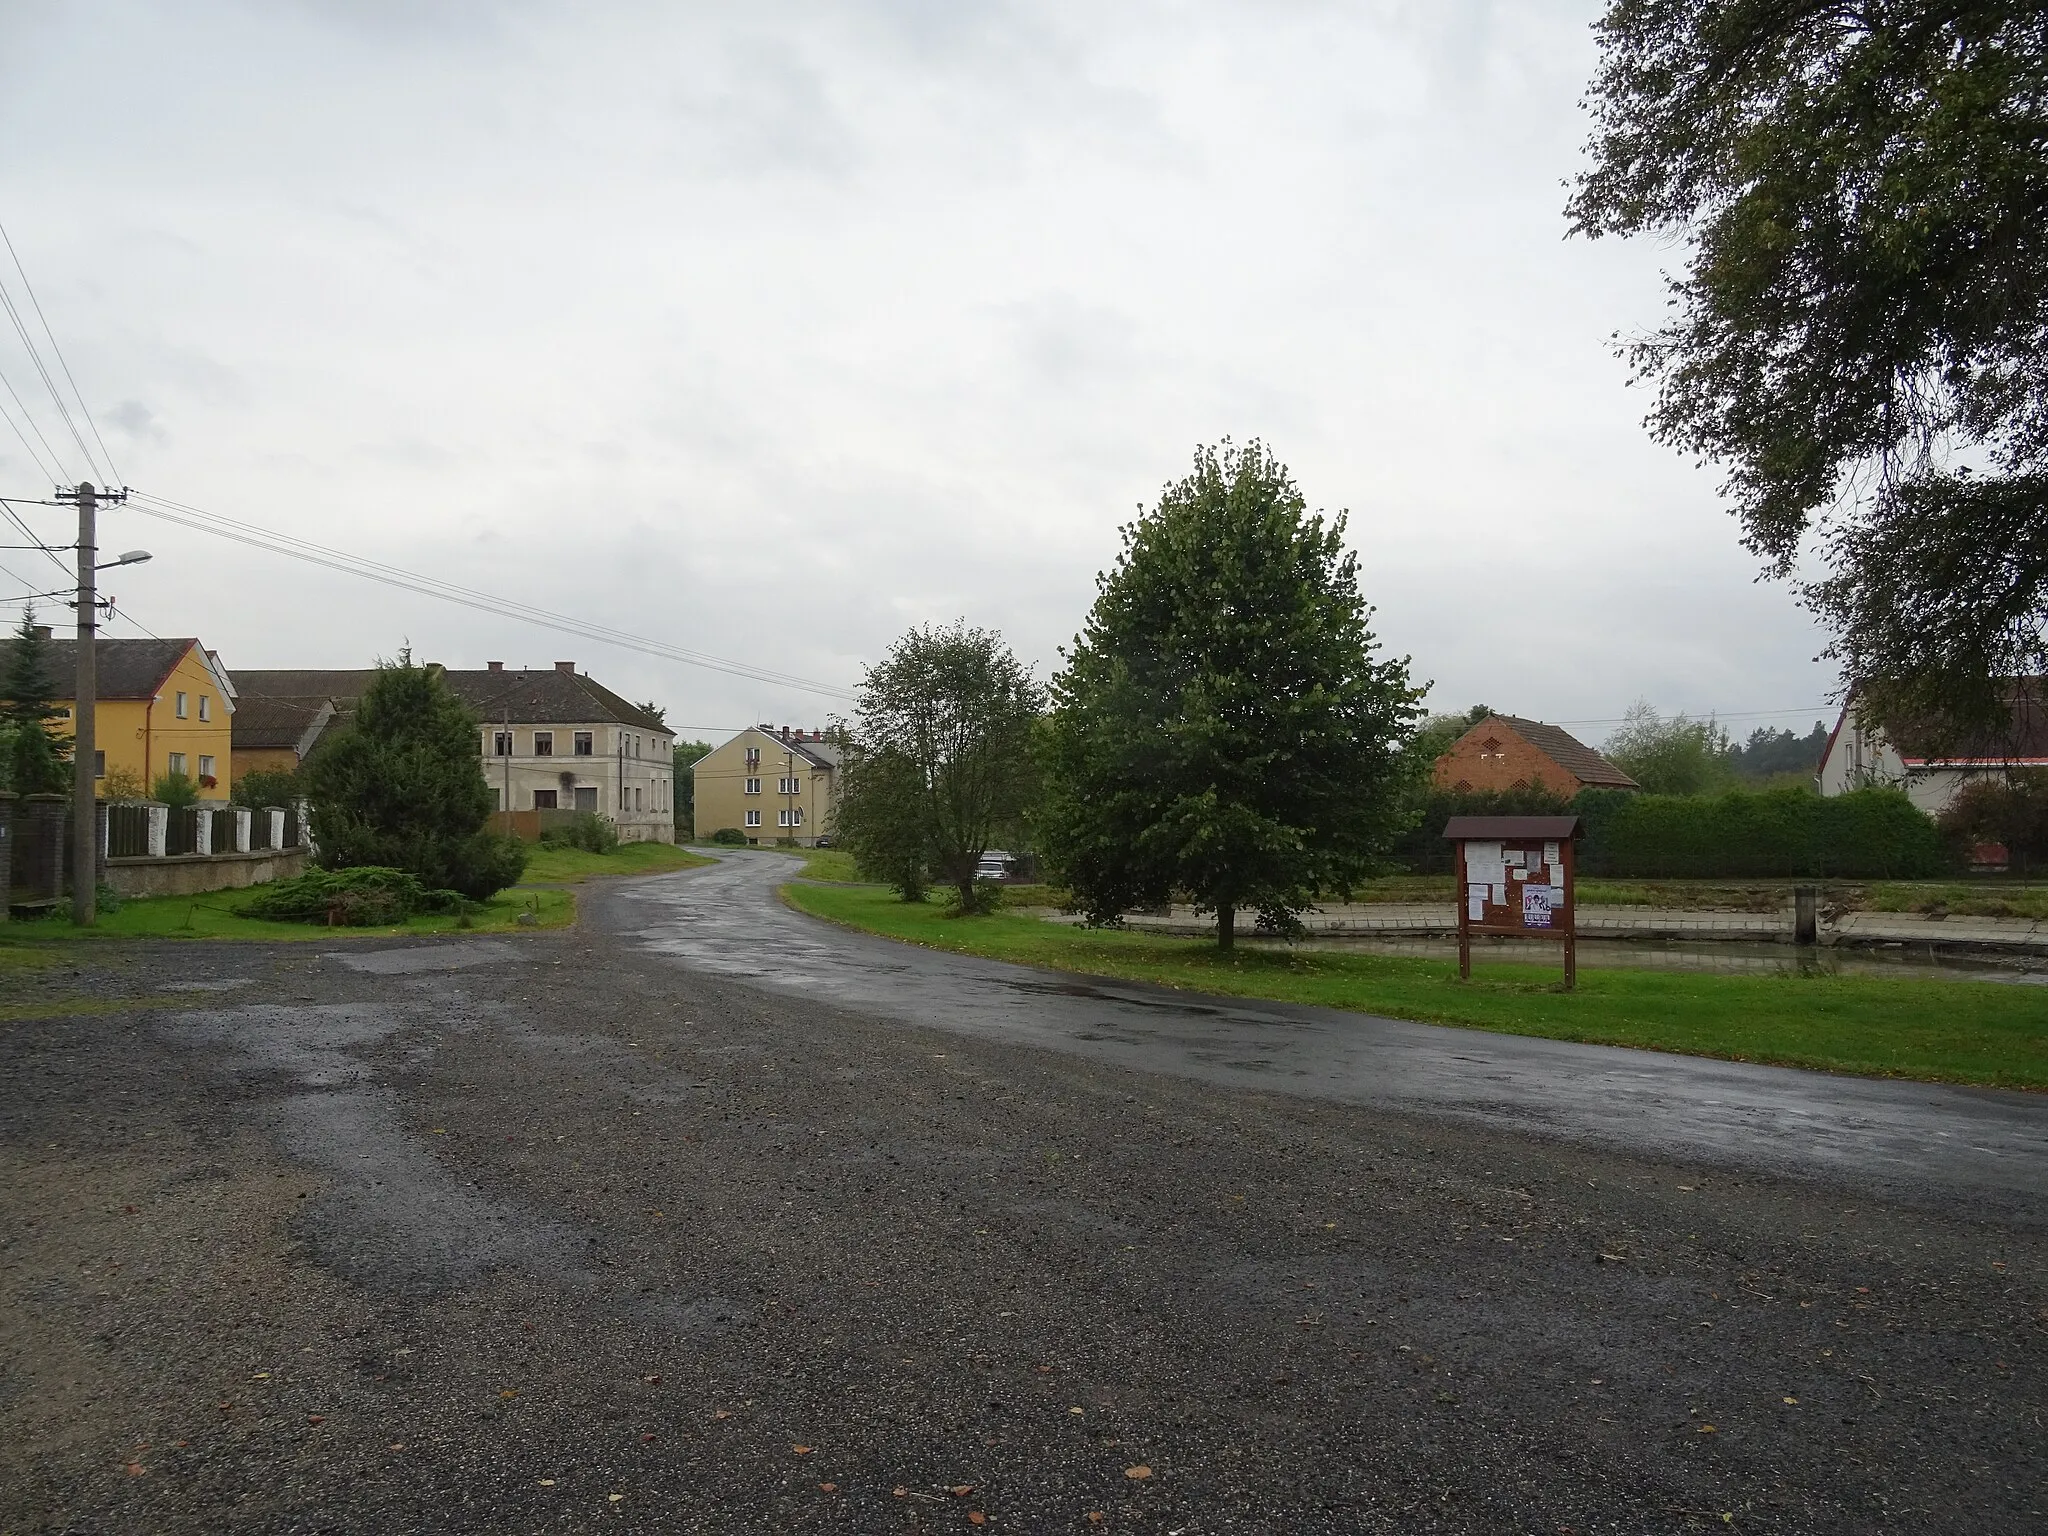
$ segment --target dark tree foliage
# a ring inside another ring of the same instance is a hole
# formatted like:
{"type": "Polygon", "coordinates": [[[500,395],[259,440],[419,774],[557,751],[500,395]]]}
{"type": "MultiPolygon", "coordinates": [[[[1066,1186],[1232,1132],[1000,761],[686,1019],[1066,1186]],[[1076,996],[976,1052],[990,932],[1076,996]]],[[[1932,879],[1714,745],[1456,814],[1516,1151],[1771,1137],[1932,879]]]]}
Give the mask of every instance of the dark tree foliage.
{"type": "Polygon", "coordinates": [[[1165,488],[1157,508],[1123,529],[1124,549],[1114,570],[1098,578],[1098,599],[1053,688],[1054,710],[1045,743],[1048,782],[1041,847],[1091,921],[1114,922],[1123,911],[1185,894],[1216,915],[1219,946],[1230,947],[1239,910],[1254,910],[1267,931],[1292,932],[1320,892],[1343,892],[1377,867],[1401,821],[1409,766],[1402,750],[1421,711],[1404,660],[1378,660],[1353,556],[1344,550],[1345,519],[1310,515],[1286,468],[1257,441],[1198,450],[1191,475],[1165,488]]]}
{"type": "Polygon", "coordinates": [[[672,776],[674,823],[678,840],[682,841],[694,836],[694,764],[714,749],[711,743],[699,741],[677,742],[672,747],[672,776]]]}
{"type": "MultiPolygon", "coordinates": [[[[1962,788],[1940,818],[1941,831],[1954,843],[1964,845],[1987,843],[2005,846],[2015,872],[2024,876],[2048,862],[2048,770],[2024,769],[1978,779],[1962,788]]],[[[1967,855],[1967,845],[1957,851],[1967,855]]]]}
{"type": "Polygon", "coordinates": [[[372,865],[406,870],[430,888],[446,888],[480,901],[517,881],[528,857],[523,843],[485,830],[495,800],[480,765],[477,720],[445,685],[436,669],[416,667],[402,654],[398,663],[382,665],[362,697],[350,727],[321,745],[303,768],[320,864],[335,869],[372,865]]]}
{"type": "Polygon", "coordinates": [[[288,807],[305,795],[300,773],[290,769],[258,768],[243,772],[235,776],[230,799],[232,804],[258,810],[273,807],[288,807]]]}
{"type": "Polygon", "coordinates": [[[1831,649],[1872,720],[1898,713],[1980,729],[1999,721],[1998,676],[2043,671],[2048,629],[2048,11],[2035,0],[1611,0],[1598,29],[1602,61],[1588,95],[1595,128],[1568,210],[1576,233],[1663,236],[1684,241],[1688,270],[1671,284],[1671,320],[1625,348],[1639,377],[1660,387],[1649,423],[1659,440],[1727,467],[1727,489],[1753,549],[1784,577],[1814,533],[1827,571],[1801,591],[1837,637],[1831,649]]]}
{"type": "Polygon", "coordinates": [[[885,659],[865,673],[842,762],[842,789],[836,829],[863,868],[895,885],[906,900],[919,900],[928,877],[953,886],[961,913],[979,909],[975,875],[983,853],[999,839],[1015,842],[1035,787],[1031,748],[1032,731],[1044,708],[1044,690],[996,632],[971,628],[962,621],[949,627],[913,628],[896,642],[885,659]]]}
{"type": "Polygon", "coordinates": [[[19,794],[62,794],[72,790],[70,738],[53,735],[48,723],[58,717],[48,641],[40,634],[33,605],[28,605],[8,645],[5,669],[0,674],[0,722],[6,726],[6,775],[9,787],[19,794]]]}
{"type": "Polygon", "coordinates": [[[1759,727],[1753,729],[1746,741],[1728,749],[1728,762],[1738,776],[1747,779],[1761,779],[1783,774],[1811,775],[1817,772],[1830,734],[1823,723],[1816,721],[1808,735],[1800,736],[1790,730],[1759,727]]]}

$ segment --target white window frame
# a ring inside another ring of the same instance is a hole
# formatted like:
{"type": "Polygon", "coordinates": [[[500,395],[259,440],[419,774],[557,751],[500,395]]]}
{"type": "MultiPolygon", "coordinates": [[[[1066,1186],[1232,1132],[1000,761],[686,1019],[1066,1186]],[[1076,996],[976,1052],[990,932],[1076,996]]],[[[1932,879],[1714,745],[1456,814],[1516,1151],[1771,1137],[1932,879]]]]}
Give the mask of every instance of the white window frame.
{"type": "Polygon", "coordinates": [[[761,779],[757,777],[745,777],[743,793],[750,795],[759,795],[761,791],[761,779]]]}
{"type": "Polygon", "coordinates": [[[184,775],[187,771],[187,754],[180,752],[167,752],[167,773],[184,775]]]}
{"type": "Polygon", "coordinates": [[[211,695],[203,692],[199,695],[198,710],[198,717],[202,722],[211,721],[211,695]]]}
{"type": "Polygon", "coordinates": [[[175,693],[174,710],[176,718],[184,719],[189,717],[189,696],[187,692],[179,691],[175,693]]]}
{"type": "Polygon", "coordinates": [[[212,776],[216,776],[215,756],[211,754],[199,754],[198,759],[198,774],[201,779],[212,776]]]}
{"type": "Polygon", "coordinates": [[[761,812],[755,808],[745,811],[745,826],[756,828],[761,827],[761,812]]]}
{"type": "Polygon", "coordinates": [[[801,807],[780,809],[778,813],[778,826],[784,828],[795,828],[803,826],[803,812],[801,807]]]}

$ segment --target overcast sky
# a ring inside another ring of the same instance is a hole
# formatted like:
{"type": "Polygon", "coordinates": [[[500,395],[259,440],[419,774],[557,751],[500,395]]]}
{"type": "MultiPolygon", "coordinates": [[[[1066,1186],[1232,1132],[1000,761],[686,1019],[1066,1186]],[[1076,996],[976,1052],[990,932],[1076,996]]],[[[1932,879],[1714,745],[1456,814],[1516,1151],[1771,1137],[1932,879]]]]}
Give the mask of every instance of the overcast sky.
{"type": "MultiPolygon", "coordinates": [[[[1045,675],[1080,624],[1123,524],[1209,440],[1265,438],[1316,507],[1347,509],[1379,635],[1450,708],[1478,701],[1604,733],[1633,700],[1805,728],[1832,686],[1815,631],[1783,586],[1760,584],[1707,471],[1649,442],[1608,336],[1656,322],[1672,250],[1565,239],[1563,183],[1579,161],[1596,0],[1276,0],[1178,5],[871,0],[729,5],[314,0],[134,5],[0,0],[0,213],[124,480],[137,488],[672,644],[847,688],[906,625],[961,616],[1001,630],[1045,675]]],[[[578,664],[698,735],[765,720],[818,725],[843,702],[548,633],[123,514],[108,515],[107,545],[153,549],[153,564],[108,575],[124,609],[157,634],[197,634],[234,667],[359,666],[401,647],[453,666],[578,664]]],[[[0,372],[71,447],[17,341],[0,333],[0,372]]],[[[0,490],[37,495],[46,477],[0,427],[0,490]]],[[[17,552],[0,563],[45,585],[57,572],[17,552]]]]}

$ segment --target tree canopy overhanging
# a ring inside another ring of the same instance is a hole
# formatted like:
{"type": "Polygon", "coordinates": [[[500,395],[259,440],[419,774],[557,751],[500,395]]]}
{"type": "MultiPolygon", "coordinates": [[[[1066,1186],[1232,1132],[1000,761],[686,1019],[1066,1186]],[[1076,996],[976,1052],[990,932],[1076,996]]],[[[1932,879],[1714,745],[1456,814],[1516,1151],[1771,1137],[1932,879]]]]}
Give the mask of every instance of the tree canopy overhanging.
{"type": "Polygon", "coordinates": [[[1799,590],[1834,635],[1830,651],[1865,707],[1980,730],[2002,721],[2007,701],[1996,679],[2048,669],[2048,13],[2036,0],[1612,0],[1597,29],[1602,59],[1587,96],[1594,129],[1567,211],[1576,234],[1661,236],[1682,241],[1687,267],[1671,281],[1668,322],[1622,346],[1638,378],[1659,390],[1648,422],[1657,439],[1721,466],[1748,546],[1785,578],[1809,549],[1825,568],[1799,590]]]}

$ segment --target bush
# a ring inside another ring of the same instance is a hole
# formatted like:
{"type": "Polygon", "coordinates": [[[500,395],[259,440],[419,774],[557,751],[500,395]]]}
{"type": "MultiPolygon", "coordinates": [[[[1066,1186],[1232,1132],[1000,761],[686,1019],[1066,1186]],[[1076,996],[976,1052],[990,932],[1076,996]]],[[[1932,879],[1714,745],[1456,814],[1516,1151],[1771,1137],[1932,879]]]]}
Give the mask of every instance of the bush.
{"type": "Polygon", "coordinates": [[[332,924],[346,926],[379,926],[396,923],[419,914],[457,912],[466,908],[465,898],[456,891],[428,889],[414,876],[402,870],[373,866],[357,866],[338,870],[316,870],[262,887],[240,909],[243,915],[271,921],[332,924]]]}
{"type": "Polygon", "coordinates": [[[1947,860],[1937,826],[1897,788],[1872,787],[1824,798],[1798,787],[1702,796],[1633,795],[1623,791],[1584,791],[1570,807],[1584,822],[1577,867],[1583,874],[1619,878],[1924,878],[1942,873],[1947,860]]]}
{"type": "Polygon", "coordinates": [[[199,797],[198,784],[185,773],[166,773],[156,778],[152,791],[152,798],[177,810],[186,809],[198,803],[199,797]]]}
{"type": "Polygon", "coordinates": [[[720,846],[746,846],[748,841],[745,833],[737,828],[727,827],[716,830],[709,839],[712,844],[720,846]]]}
{"type": "Polygon", "coordinates": [[[300,776],[296,770],[270,768],[251,770],[235,775],[230,797],[231,804],[257,810],[273,807],[288,807],[304,796],[300,776]]]}
{"type": "Polygon", "coordinates": [[[566,823],[549,828],[539,839],[541,846],[578,849],[600,855],[614,852],[619,847],[619,837],[614,822],[593,812],[579,812],[566,823]]]}

